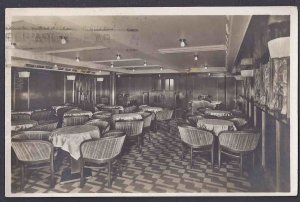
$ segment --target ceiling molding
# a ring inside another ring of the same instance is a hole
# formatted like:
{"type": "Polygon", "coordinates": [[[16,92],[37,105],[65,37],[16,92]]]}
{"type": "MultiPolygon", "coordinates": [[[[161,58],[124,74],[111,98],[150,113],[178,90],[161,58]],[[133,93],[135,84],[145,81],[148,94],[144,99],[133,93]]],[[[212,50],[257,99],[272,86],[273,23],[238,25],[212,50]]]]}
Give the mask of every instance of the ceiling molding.
{"type": "MultiPolygon", "coordinates": [[[[99,72],[95,72],[95,74],[89,73],[84,73],[80,71],[75,72],[71,70],[70,71],[66,71],[67,67],[66,69],[65,66],[63,70],[58,69],[54,69],[40,68],[26,66],[26,64],[39,65],[40,65],[39,63],[35,63],[31,61],[25,60],[13,60],[11,64],[11,66],[18,68],[22,68],[33,69],[44,71],[48,71],[63,72],[73,74],[87,74],[97,76],[103,76],[111,74],[108,72],[103,71],[99,72]]],[[[71,69],[70,67],[69,69],[71,69]]]]}
{"type": "Polygon", "coordinates": [[[162,49],[158,49],[158,52],[162,54],[182,53],[194,52],[198,52],[215,51],[224,51],[226,50],[226,46],[222,44],[223,45],[218,45],[200,46],[188,47],[174,48],[162,49]]]}
{"type": "Polygon", "coordinates": [[[49,54],[61,53],[72,52],[77,52],[89,50],[96,50],[105,49],[108,47],[100,46],[96,46],[94,47],[84,47],[80,48],[66,49],[53,50],[49,51],[45,51],[42,53],[49,54]]]}
{"type": "Polygon", "coordinates": [[[72,66],[74,68],[79,68],[77,69],[85,68],[89,68],[94,70],[95,71],[100,71],[98,70],[112,72],[124,73],[128,73],[128,71],[127,70],[111,68],[100,64],[97,64],[89,62],[79,61],[81,62],[76,62],[75,60],[64,58],[42,53],[29,51],[18,49],[11,49],[11,56],[12,60],[15,59],[23,59],[31,61],[38,61],[43,62],[48,64],[52,64],[72,66]]]}

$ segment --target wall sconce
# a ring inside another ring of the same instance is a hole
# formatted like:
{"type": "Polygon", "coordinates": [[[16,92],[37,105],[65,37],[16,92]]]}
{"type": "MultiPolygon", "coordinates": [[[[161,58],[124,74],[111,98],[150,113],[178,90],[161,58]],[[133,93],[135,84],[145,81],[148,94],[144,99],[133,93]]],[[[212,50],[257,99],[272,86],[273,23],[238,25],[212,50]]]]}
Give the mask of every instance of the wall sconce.
{"type": "Polygon", "coordinates": [[[278,38],[271,40],[268,42],[268,46],[271,58],[276,58],[289,57],[290,55],[290,37],[282,37],[278,38]]]}
{"type": "Polygon", "coordinates": [[[237,75],[233,77],[236,79],[234,80],[244,80],[244,77],[240,76],[242,75],[237,75]]]}
{"type": "Polygon", "coordinates": [[[75,75],[67,75],[67,80],[74,81],[76,77],[75,75]]]}
{"type": "Polygon", "coordinates": [[[103,82],[104,78],[102,77],[98,77],[97,80],[97,82],[103,82]]]}
{"type": "Polygon", "coordinates": [[[29,78],[30,76],[30,72],[26,71],[21,71],[23,72],[18,72],[19,76],[19,78],[29,78]]]}
{"type": "Polygon", "coordinates": [[[244,66],[249,65],[253,65],[253,59],[251,58],[243,58],[241,61],[241,65],[246,65],[244,66]]]}
{"type": "Polygon", "coordinates": [[[251,70],[241,70],[241,76],[244,77],[253,77],[254,75],[254,70],[253,69],[251,70]]]}

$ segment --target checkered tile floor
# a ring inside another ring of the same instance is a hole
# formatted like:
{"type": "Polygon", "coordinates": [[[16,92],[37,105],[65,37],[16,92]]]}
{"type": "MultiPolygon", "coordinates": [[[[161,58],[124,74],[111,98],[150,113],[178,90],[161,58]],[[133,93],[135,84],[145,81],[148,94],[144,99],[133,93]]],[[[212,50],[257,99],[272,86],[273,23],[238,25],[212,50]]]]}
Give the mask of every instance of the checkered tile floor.
{"type": "MultiPolygon", "coordinates": [[[[171,193],[188,192],[192,193],[199,192],[238,192],[261,191],[261,182],[257,182],[260,178],[254,174],[248,173],[247,165],[243,176],[239,176],[239,166],[237,160],[224,159],[220,171],[216,166],[213,170],[210,163],[210,154],[196,154],[193,169],[190,169],[189,162],[189,154],[186,155],[183,162],[180,157],[181,151],[179,136],[175,133],[170,133],[159,130],[156,134],[152,133],[152,142],[145,140],[143,152],[139,153],[135,146],[130,147],[123,156],[124,166],[122,177],[114,175],[111,189],[107,187],[106,170],[94,171],[92,177],[87,180],[83,188],[79,188],[79,182],[60,184],[60,176],[63,169],[69,166],[68,157],[65,156],[58,170],[55,174],[56,184],[54,188],[49,189],[49,179],[50,173],[47,168],[36,171],[29,171],[28,178],[23,192],[27,193],[122,193],[171,193]]],[[[20,169],[12,165],[12,192],[19,192],[20,173],[20,169]]]]}

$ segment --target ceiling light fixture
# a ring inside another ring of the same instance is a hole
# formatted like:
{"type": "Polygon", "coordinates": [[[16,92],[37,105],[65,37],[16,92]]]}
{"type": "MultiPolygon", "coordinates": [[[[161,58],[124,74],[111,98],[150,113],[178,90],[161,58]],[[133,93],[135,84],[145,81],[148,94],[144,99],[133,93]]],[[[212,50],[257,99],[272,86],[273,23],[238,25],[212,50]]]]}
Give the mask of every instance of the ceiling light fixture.
{"type": "Polygon", "coordinates": [[[121,59],[121,55],[119,54],[117,54],[117,60],[120,60],[121,59]]]}
{"type": "Polygon", "coordinates": [[[144,66],[147,66],[147,63],[145,59],[144,64],[144,66]]]}
{"type": "Polygon", "coordinates": [[[60,36],[62,46],[63,44],[64,46],[67,42],[67,41],[66,37],[62,36],[60,36]]]}
{"type": "Polygon", "coordinates": [[[76,57],[76,62],[80,62],[80,58],[78,57],[76,57]]]}
{"type": "Polygon", "coordinates": [[[185,47],[187,45],[186,40],[187,39],[179,39],[180,43],[181,48],[182,47],[185,47]]]}
{"type": "Polygon", "coordinates": [[[110,67],[113,68],[114,66],[113,62],[112,61],[110,67]]]}
{"type": "Polygon", "coordinates": [[[204,69],[207,69],[207,66],[205,64],[204,69]]]}
{"type": "Polygon", "coordinates": [[[194,60],[197,61],[198,59],[198,55],[196,55],[198,54],[194,55],[194,60]]]}

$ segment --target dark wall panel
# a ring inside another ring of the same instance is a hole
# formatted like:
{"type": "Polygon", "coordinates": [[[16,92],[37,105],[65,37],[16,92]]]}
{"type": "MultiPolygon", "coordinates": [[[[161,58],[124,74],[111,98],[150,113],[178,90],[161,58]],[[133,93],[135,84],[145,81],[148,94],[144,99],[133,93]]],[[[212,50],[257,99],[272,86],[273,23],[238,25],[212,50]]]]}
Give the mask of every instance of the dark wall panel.
{"type": "MultiPolygon", "coordinates": [[[[27,79],[18,78],[18,71],[29,71],[30,73],[29,83],[30,89],[30,109],[34,109],[45,108],[49,107],[53,105],[63,104],[64,100],[64,91],[63,87],[64,83],[63,82],[64,74],[57,72],[46,71],[40,70],[22,69],[18,69],[12,68],[12,75],[15,75],[14,80],[23,80],[24,82],[23,88],[20,90],[16,89],[15,93],[15,110],[27,110],[27,79]]],[[[11,90],[14,91],[14,86],[11,90]]]]}

